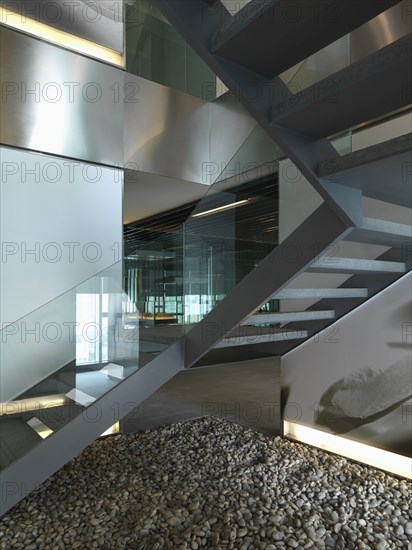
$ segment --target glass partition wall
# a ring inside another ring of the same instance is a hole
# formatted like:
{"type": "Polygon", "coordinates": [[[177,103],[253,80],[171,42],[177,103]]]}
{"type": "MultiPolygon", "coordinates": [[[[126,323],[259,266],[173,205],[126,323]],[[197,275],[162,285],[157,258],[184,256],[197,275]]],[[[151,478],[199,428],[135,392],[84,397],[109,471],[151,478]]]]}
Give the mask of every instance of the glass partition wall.
{"type": "MultiPolygon", "coordinates": [[[[275,173],[259,180],[225,189],[224,182],[214,185],[199,203],[192,203],[190,215],[183,224],[173,229],[173,220],[179,221],[179,212],[175,210],[163,214],[157,225],[155,220],[143,220],[125,233],[125,291],[139,310],[142,325],[147,327],[168,324],[182,325],[198,322],[242,280],[277,244],[278,232],[278,177],[275,173]],[[148,244],[146,240],[152,238],[156,229],[162,233],[158,238],[148,244]],[[144,231],[149,223],[151,232],[144,231]]],[[[276,304],[274,300],[267,308],[272,311],[276,309],[276,304]]],[[[187,214],[188,206],[184,205],[180,210],[187,214]]]]}
{"type": "Polygon", "coordinates": [[[216,96],[216,78],[214,73],[184,40],[179,33],[153,5],[149,0],[134,0],[127,3],[126,8],[126,70],[136,75],[206,100],[213,100],[216,96]]]}

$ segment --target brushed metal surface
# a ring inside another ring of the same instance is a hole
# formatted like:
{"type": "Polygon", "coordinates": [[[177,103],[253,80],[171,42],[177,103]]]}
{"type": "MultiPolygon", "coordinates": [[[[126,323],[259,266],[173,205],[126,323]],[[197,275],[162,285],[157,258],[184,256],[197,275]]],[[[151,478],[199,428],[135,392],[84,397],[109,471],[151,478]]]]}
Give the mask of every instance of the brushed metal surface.
{"type": "MultiPolygon", "coordinates": [[[[208,102],[125,72],[121,70],[47,43],[3,26],[0,30],[1,45],[2,89],[0,143],[63,156],[111,165],[124,165],[133,170],[186,181],[207,184],[213,183],[251,133],[256,123],[235,98],[229,96],[213,103],[208,102]]],[[[250,167],[255,158],[253,152],[246,155],[238,165],[230,168],[238,173],[250,167]]]]}
{"type": "MultiPolygon", "coordinates": [[[[126,168],[197,183],[210,184],[215,181],[250,134],[256,124],[252,118],[236,100],[230,97],[211,103],[202,100],[131,74],[125,72],[125,90],[126,96],[124,104],[125,140],[125,164],[126,168]],[[137,103],[126,101],[127,94],[131,94],[136,91],[138,99],[137,103]]],[[[255,159],[250,158],[237,168],[242,168],[255,159]]]]}
{"type": "Polygon", "coordinates": [[[411,19],[412,17],[410,0],[404,0],[382,13],[352,32],[350,36],[350,50],[351,64],[405,36],[411,31],[411,19]]]}
{"type": "Polygon", "coordinates": [[[0,126],[0,142],[4,144],[110,165],[123,165],[123,71],[4,27],[0,27],[1,53],[0,52],[2,91],[0,126]]]}
{"type": "Polygon", "coordinates": [[[22,18],[29,18],[55,28],[72,34],[122,53],[124,49],[124,0],[101,0],[97,3],[84,0],[66,0],[62,2],[58,0],[53,1],[47,0],[38,0],[31,2],[17,0],[7,1],[1,0],[0,5],[7,10],[20,14],[22,18]]]}
{"type": "Polygon", "coordinates": [[[202,182],[202,167],[209,159],[209,128],[210,104],[191,96],[131,74],[125,73],[125,89],[129,91],[138,90],[138,103],[124,101],[125,166],[131,169],[194,182],[202,182]]]}

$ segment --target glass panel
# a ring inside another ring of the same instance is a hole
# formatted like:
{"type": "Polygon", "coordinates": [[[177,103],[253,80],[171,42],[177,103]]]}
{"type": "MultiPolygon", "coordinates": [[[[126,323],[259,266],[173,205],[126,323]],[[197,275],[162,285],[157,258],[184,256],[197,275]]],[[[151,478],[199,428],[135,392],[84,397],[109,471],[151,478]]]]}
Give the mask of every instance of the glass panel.
{"type": "MultiPolygon", "coordinates": [[[[143,334],[163,343],[171,343],[169,339],[180,336],[184,325],[189,327],[200,320],[233,289],[236,284],[248,273],[276,246],[278,238],[278,183],[277,164],[275,163],[274,173],[245,184],[227,180],[214,184],[192,212],[180,229],[173,231],[166,231],[154,241],[147,242],[158,229],[153,223],[150,231],[138,230],[132,240],[137,249],[127,255],[125,262],[125,289],[141,314],[141,340],[143,334]]],[[[265,311],[277,311],[278,301],[272,301],[265,306],[265,311]]],[[[164,220],[158,224],[160,229],[168,225],[164,220]]]]}
{"type": "Polygon", "coordinates": [[[129,299],[122,289],[123,262],[119,262],[32,312],[19,320],[5,326],[1,332],[1,357],[2,371],[0,427],[2,438],[0,465],[3,469],[46,437],[52,437],[55,432],[85,410],[106,393],[145,364],[151,358],[145,353],[140,353],[139,314],[136,304],[129,299]]]}
{"type": "Polygon", "coordinates": [[[281,151],[265,131],[261,127],[260,125],[256,125],[252,131],[232,158],[223,167],[222,171],[214,182],[216,183],[232,177],[237,184],[248,179],[256,179],[262,176],[264,172],[269,173],[274,170],[274,163],[281,155],[281,151]]]}
{"type": "MultiPolygon", "coordinates": [[[[350,39],[350,34],[347,34],[331,44],[281,74],[280,77],[288,87],[293,94],[296,94],[346,67],[351,64],[350,39]]],[[[339,155],[349,154],[352,150],[352,133],[350,129],[336,136],[331,136],[330,140],[339,155]]]]}
{"type": "Polygon", "coordinates": [[[124,286],[133,304],[138,312],[139,336],[139,358],[141,362],[148,362],[180,338],[183,334],[184,313],[183,296],[183,231],[181,226],[175,231],[165,232],[156,239],[148,242],[147,235],[143,235],[137,249],[125,256],[124,269],[125,282],[124,286]]]}
{"type": "Polygon", "coordinates": [[[149,0],[136,0],[127,4],[126,9],[126,70],[134,74],[161,84],[206,100],[213,100],[216,96],[216,78],[213,72],[207,65],[182,38],[180,34],[152,4],[149,0]]]}
{"type": "Polygon", "coordinates": [[[289,158],[285,158],[279,161],[279,243],[283,242],[292,232],[300,226],[302,222],[322,204],[324,200],[310,182],[306,179],[289,158]]]}
{"type": "Polygon", "coordinates": [[[329,138],[331,143],[339,154],[341,156],[348,154],[352,152],[352,130],[348,130],[340,134],[329,138]]]}
{"type": "Polygon", "coordinates": [[[280,75],[282,79],[293,93],[297,93],[321,80],[342,69],[350,64],[350,35],[348,34],[339,39],[286,71],[280,75]]]}
{"type": "Polygon", "coordinates": [[[184,320],[187,325],[198,322],[218,303],[276,246],[278,237],[278,175],[276,173],[257,181],[225,189],[225,183],[215,184],[206,196],[201,200],[184,225],[184,293],[185,299],[184,320]]]}
{"type": "Polygon", "coordinates": [[[125,289],[139,311],[142,325],[146,328],[169,324],[181,324],[183,320],[183,289],[182,282],[183,270],[182,266],[183,258],[183,232],[181,228],[173,232],[166,232],[157,239],[149,243],[142,240],[141,245],[134,252],[127,255],[125,259],[125,289]]]}

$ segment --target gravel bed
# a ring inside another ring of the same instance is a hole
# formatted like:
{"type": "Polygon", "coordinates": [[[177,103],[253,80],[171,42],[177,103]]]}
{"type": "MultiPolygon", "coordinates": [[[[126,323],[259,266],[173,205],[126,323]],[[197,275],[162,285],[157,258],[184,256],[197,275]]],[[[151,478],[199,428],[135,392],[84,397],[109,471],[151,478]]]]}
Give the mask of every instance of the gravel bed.
{"type": "Polygon", "coordinates": [[[97,441],[0,520],[0,548],[33,550],[90,549],[193,549],[204,548],[245,550],[304,549],[412,549],[411,483],[319,450],[279,438],[271,438],[215,417],[206,417],[137,434],[116,436],[97,441]]]}

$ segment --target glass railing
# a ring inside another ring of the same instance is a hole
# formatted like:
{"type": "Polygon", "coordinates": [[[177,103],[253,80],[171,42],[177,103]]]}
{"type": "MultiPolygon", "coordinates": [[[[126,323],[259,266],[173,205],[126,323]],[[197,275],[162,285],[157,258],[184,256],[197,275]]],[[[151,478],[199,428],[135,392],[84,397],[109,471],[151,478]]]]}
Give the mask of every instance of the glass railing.
{"type": "Polygon", "coordinates": [[[277,174],[272,174],[260,185],[244,185],[226,190],[223,185],[215,184],[208,194],[199,203],[184,225],[184,271],[185,321],[189,323],[198,322],[238,284],[277,244],[278,216],[277,174]]]}
{"type": "Polygon", "coordinates": [[[4,468],[82,413],[96,401],[165,350],[183,335],[183,227],[176,231],[164,234],[149,242],[142,240],[137,249],[120,261],[16,321],[7,325],[0,331],[2,375],[0,407],[0,431],[4,443],[1,447],[0,467],[4,468]]]}
{"type": "MultiPolygon", "coordinates": [[[[239,184],[236,177],[217,182],[211,186],[183,224],[177,229],[164,233],[149,243],[145,243],[145,232],[141,232],[141,243],[134,235],[133,242],[137,246],[132,254],[128,252],[125,261],[125,290],[140,313],[141,326],[158,334],[176,331],[178,326],[191,325],[199,321],[238,284],[241,279],[248,273],[276,246],[278,237],[278,182],[277,165],[274,161],[272,168],[267,175],[249,182],[239,184]]],[[[261,156],[258,162],[274,158],[272,145],[267,157],[261,156]]],[[[273,301],[266,308],[273,312],[278,304],[273,301]]],[[[261,132],[256,128],[249,138],[253,139],[261,132]]],[[[228,166],[233,162],[238,162],[235,155],[228,166]]]]}
{"type": "MultiPolygon", "coordinates": [[[[279,237],[288,234],[324,201],[313,187],[300,175],[295,167],[291,170],[284,155],[260,126],[256,125],[232,157],[223,166],[215,181],[182,226],[181,231],[163,235],[151,247],[159,247],[157,257],[146,258],[144,248],[133,254],[133,261],[145,266],[143,280],[138,281],[126,258],[126,282],[128,294],[137,297],[136,303],[147,326],[170,325],[183,325],[190,326],[204,318],[278,243],[279,237]],[[247,184],[252,181],[261,181],[262,191],[250,190],[247,184]],[[298,200],[290,201],[289,196],[291,189],[298,200]],[[289,227],[289,218],[295,218],[295,227],[289,227]],[[282,172],[278,175],[280,158],[282,172]],[[279,214],[279,199],[283,212],[279,214]]],[[[332,143],[341,154],[348,151],[348,134],[333,138],[332,143]]],[[[261,308],[265,311],[278,311],[278,301],[272,300],[261,308]]],[[[302,65],[299,72],[304,75],[302,65]]],[[[293,74],[293,78],[298,78],[299,74],[293,74]]]]}
{"type": "MultiPolygon", "coordinates": [[[[145,329],[154,329],[168,325],[180,325],[184,323],[183,300],[183,247],[184,231],[182,225],[174,231],[165,232],[156,239],[150,242],[142,240],[135,250],[126,256],[124,262],[124,287],[129,297],[139,312],[140,326],[145,329]]],[[[158,332],[162,332],[162,327],[158,332]]]]}
{"type": "Polygon", "coordinates": [[[253,179],[257,179],[276,170],[276,162],[283,155],[280,150],[258,123],[250,133],[246,139],[228,162],[226,162],[214,183],[216,184],[225,180],[231,179],[234,185],[244,183],[253,179]]]}
{"type": "Polygon", "coordinates": [[[0,429],[2,440],[0,464],[3,469],[45,438],[50,436],[90,406],[98,399],[132,374],[150,359],[140,344],[139,332],[138,311],[122,288],[123,262],[118,262],[18,320],[4,326],[0,333],[2,371],[0,429]]]}
{"type": "MultiPolygon", "coordinates": [[[[351,64],[351,35],[347,34],[336,41],[317,52],[283,73],[279,75],[290,91],[294,95],[299,93],[341,70],[351,64]]],[[[338,135],[334,136],[330,136],[329,140],[340,156],[352,152],[352,133],[350,129],[338,135]]],[[[331,92],[333,92],[333,83],[331,86],[331,92]]],[[[316,89],[312,93],[317,94],[316,89]]]]}
{"type": "Polygon", "coordinates": [[[350,54],[350,35],[347,34],[331,44],[320,50],[280,75],[280,77],[294,94],[301,91],[349,65],[351,61],[350,54]]]}

